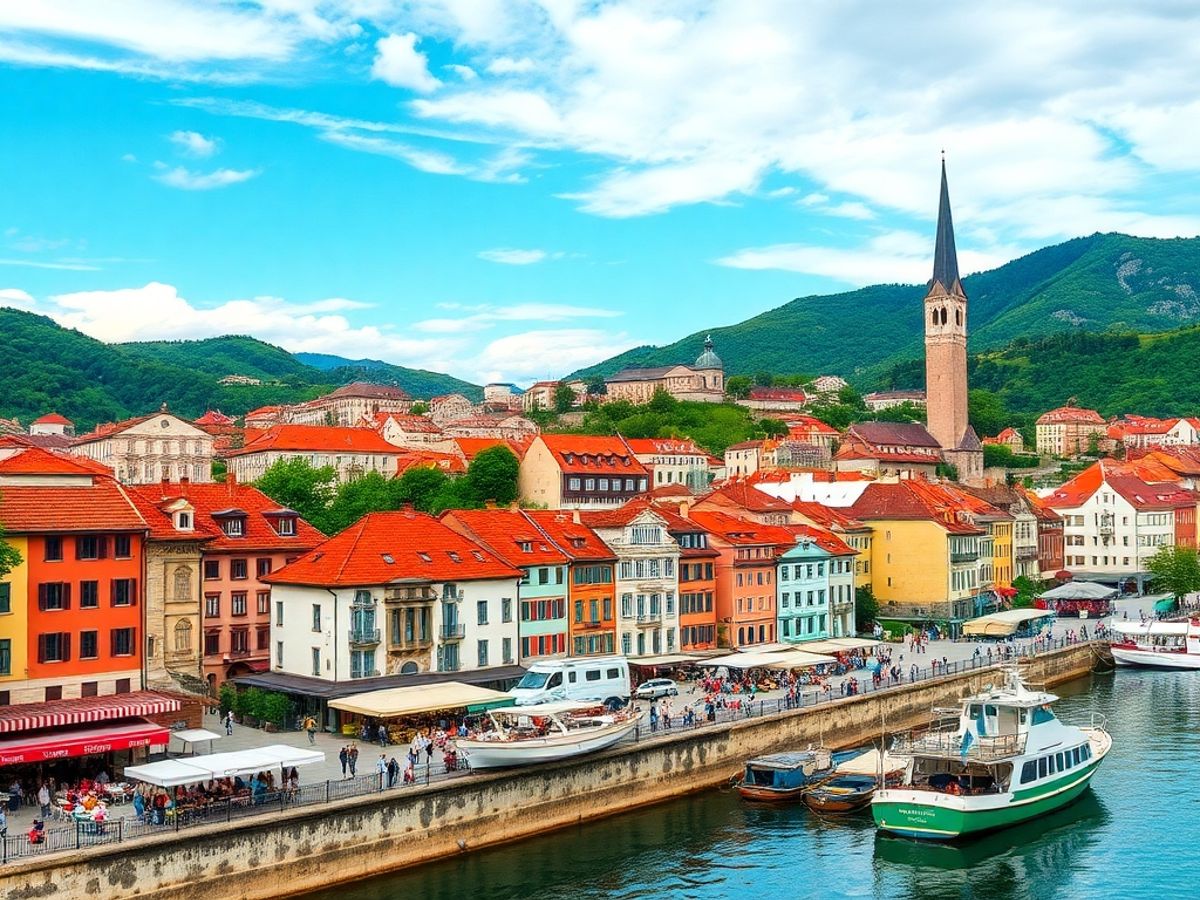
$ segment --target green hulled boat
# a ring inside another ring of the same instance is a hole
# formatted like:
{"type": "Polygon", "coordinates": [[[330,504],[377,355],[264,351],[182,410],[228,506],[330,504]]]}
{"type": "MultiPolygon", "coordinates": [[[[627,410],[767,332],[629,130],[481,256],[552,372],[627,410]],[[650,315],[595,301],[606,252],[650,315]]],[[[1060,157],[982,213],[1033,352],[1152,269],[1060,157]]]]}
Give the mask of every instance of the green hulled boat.
{"type": "Polygon", "coordinates": [[[1057,696],[1027,689],[1014,670],[1004,686],[964,700],[956,724],[900,738],[895,751],[912,758],[901,785],[877,791],[871,805],[876,825],[882,830],[907,837],[943,841],[1005,827],[1043,815],[1067,805],[1087,789],[1092,775],[1112,745],[1101,716],[1088,727],[1075,727],[1059,721],[1050,708],[1057,696]]]}

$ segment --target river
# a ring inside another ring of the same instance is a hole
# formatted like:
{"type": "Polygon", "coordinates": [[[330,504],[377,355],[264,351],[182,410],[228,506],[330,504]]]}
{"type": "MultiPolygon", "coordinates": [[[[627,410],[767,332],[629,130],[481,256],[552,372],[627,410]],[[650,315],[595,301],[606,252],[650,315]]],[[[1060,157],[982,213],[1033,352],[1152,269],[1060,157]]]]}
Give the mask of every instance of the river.
{"type": "Polygon", "coordinates": [[[1198,895],[1200,889],[1186,887],[1200,872],[1200,794],[1185,787],[1200,769],[1200,675],[1122,670],[1059,686],[1057,712],[1065,721],[1086,724],[1093,711],[1106,714],[1115,745],[1086,792],[1075,804],[1048,817],[958,845],[942,846],[877,836],[868,814],[841,821],[822,821],[800,806],[766,807],[746,805],[730,790],[714,790],[582,826],[310,895],[308,900],[460,900],[464,898],[560,900],[669,898],[903,898],[1005,900],[1012,898],[1149,898],[1198,895]]]}

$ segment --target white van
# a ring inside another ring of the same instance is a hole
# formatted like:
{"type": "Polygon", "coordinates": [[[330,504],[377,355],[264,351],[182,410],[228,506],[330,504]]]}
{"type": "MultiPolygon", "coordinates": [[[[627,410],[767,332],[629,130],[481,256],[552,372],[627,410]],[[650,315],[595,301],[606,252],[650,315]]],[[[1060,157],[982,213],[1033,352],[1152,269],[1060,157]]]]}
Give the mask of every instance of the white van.
{"type": "Polygon", "coordinates": [[[616,709],[628,703],[631,683],[628,662],[624,656],[590,658],[586,657],[545,660],[531,663],[525,675],[511,692],[518,706],[559,700],[595,701],[616,709]]]}

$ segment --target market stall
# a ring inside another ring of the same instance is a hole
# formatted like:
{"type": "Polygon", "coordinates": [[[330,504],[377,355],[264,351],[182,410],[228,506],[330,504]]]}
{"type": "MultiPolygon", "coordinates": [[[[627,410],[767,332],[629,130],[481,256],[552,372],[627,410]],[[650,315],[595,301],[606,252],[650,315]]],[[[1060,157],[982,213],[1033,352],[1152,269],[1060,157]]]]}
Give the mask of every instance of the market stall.
{"type": "Polygon", "coordinates": [[[1011,637],[1026,637],[1035,635],[1054,620],[1055,612],[1048,610],[1031,608],[999,611],[967,621],[962,626],[964,636],[974,638],[984,638],[1005,639],[1011,637]]]}
{"type": "Polygon", "coordinates": [[[329,702],[329,707],[349,716],[343,715],[343,733],[350,736],[362,734],[364,728],[369,739],[374,739],[380,726],[386,729],[390,743],[408,743],[417,730],[446,730],[452,719],[483,712],[495,706],[512,704],[511,694],[459,682],[446,682],[438,684],[393,688],[356,694],[329,702]]]}

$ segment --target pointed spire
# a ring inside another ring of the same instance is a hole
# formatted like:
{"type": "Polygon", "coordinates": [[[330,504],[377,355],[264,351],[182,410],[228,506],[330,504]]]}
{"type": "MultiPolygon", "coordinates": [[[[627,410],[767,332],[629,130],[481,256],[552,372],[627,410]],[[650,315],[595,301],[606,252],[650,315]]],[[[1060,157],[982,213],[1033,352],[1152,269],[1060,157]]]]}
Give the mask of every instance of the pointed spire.
{"type": "Polygon", "coordinates": [[[940,283],[945,290],[950,291],[959,279],[959,274],[948,190],[945,162],[943,152],[939,209],[936,236],[932,282],[940,283]]]}

